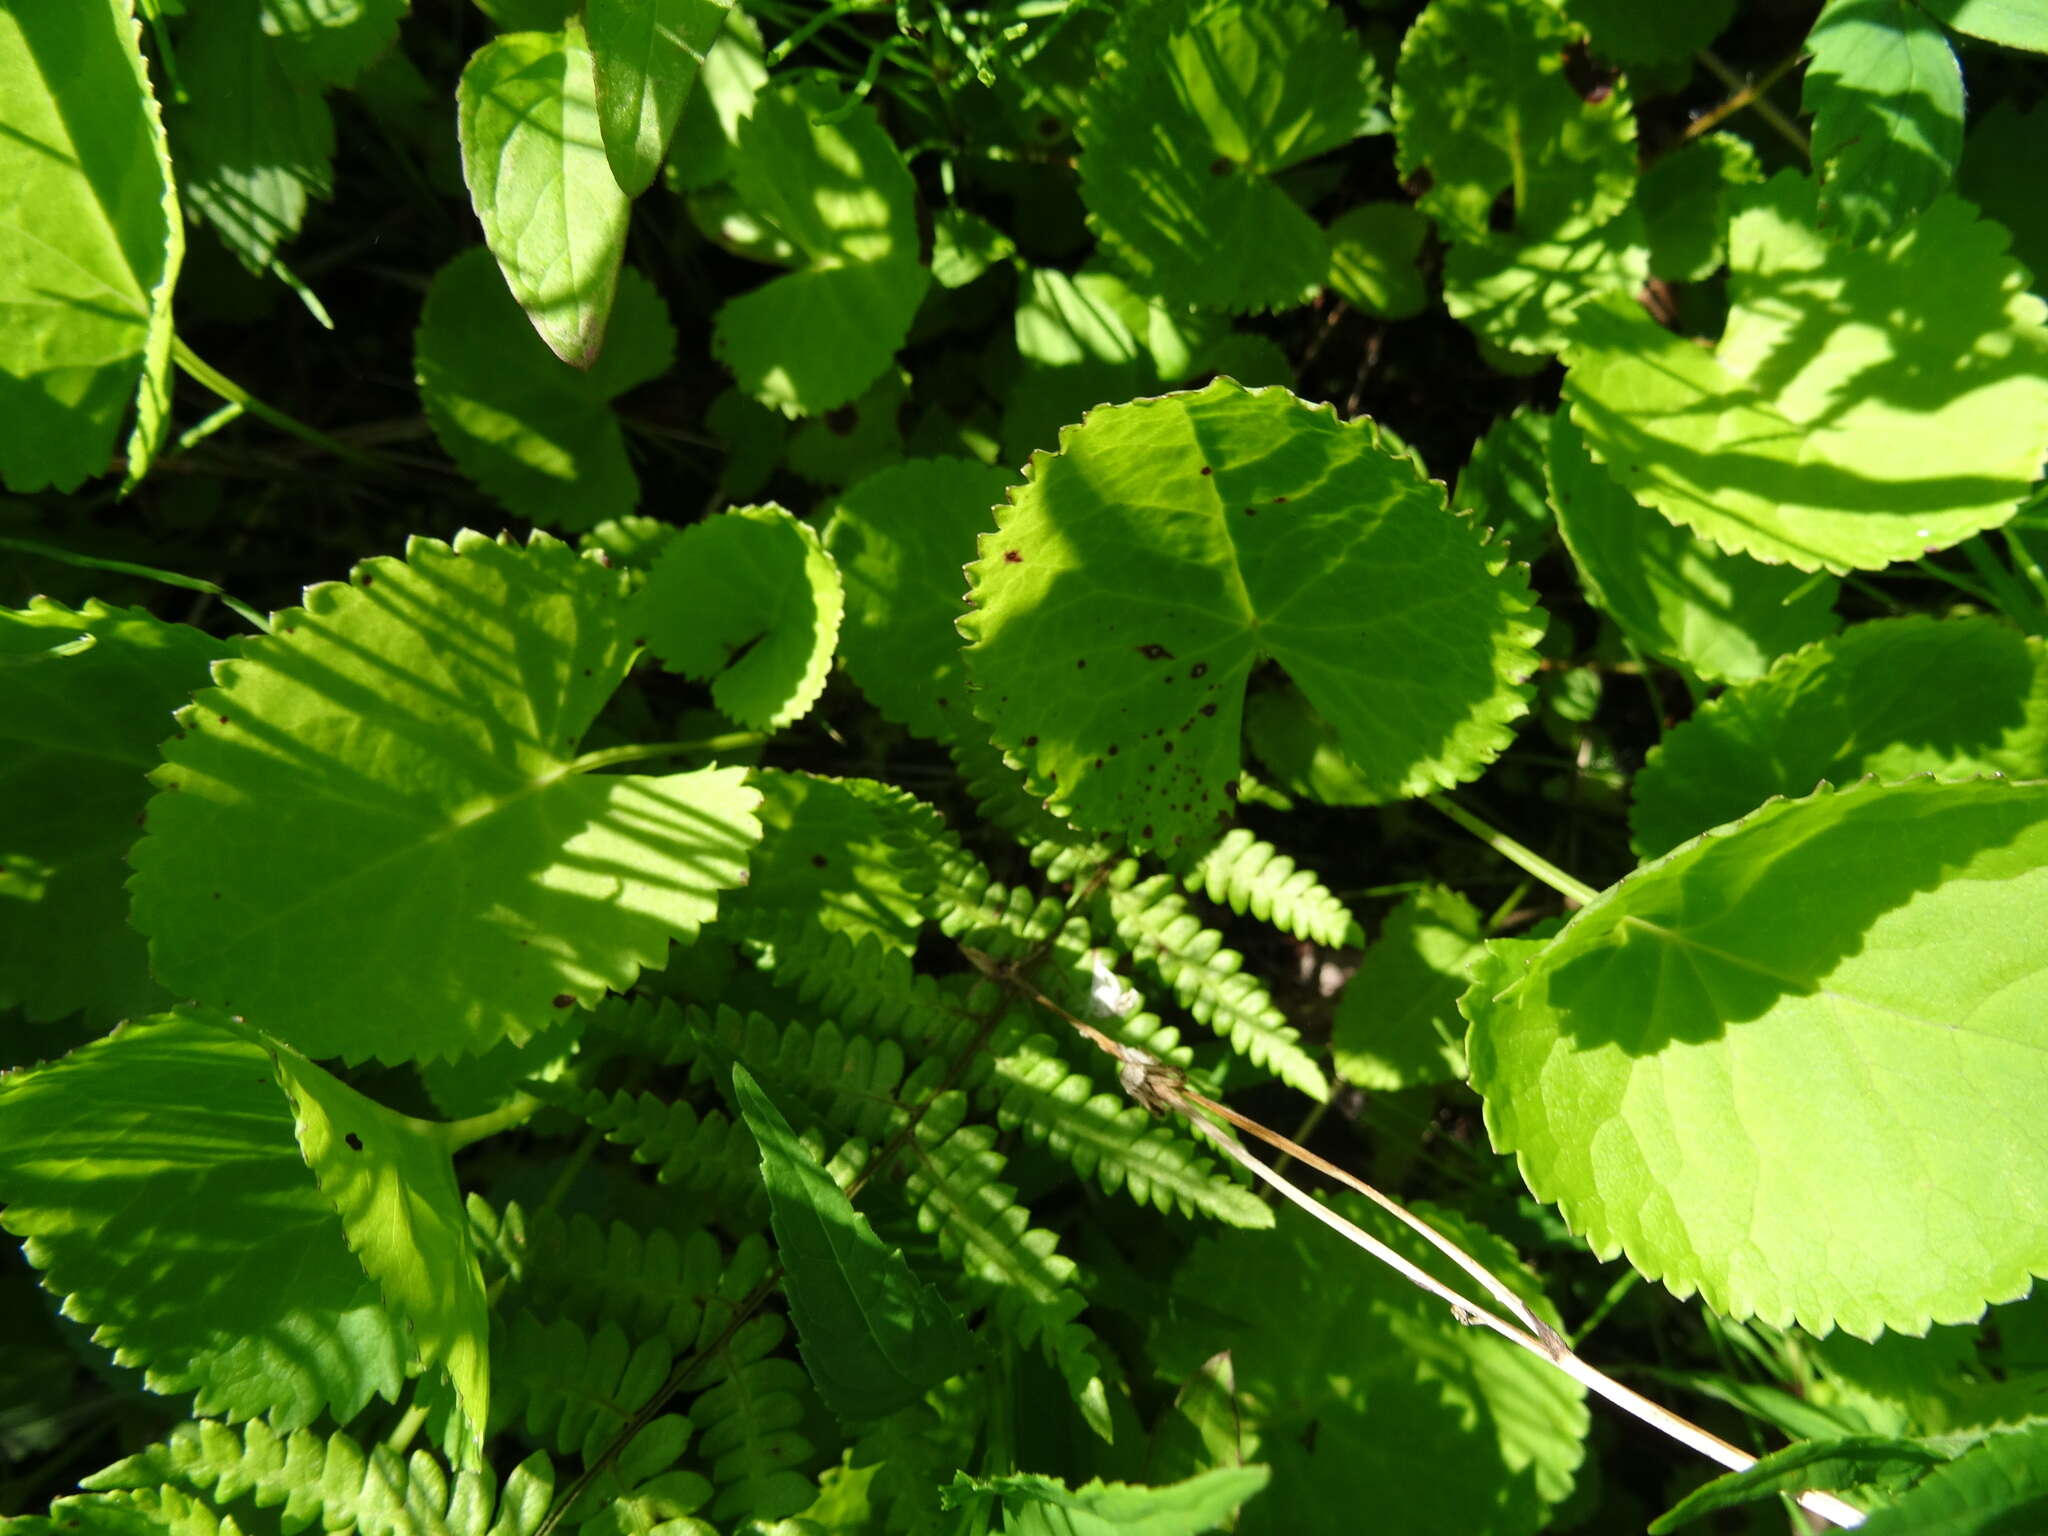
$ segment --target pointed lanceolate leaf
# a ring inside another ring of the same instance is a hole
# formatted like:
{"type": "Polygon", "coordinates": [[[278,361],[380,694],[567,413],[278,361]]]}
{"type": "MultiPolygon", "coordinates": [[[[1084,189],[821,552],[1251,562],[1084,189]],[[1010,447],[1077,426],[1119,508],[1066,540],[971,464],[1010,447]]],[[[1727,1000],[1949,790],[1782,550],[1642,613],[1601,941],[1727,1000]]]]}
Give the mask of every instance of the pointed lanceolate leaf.
{"type": "Polygon", "coordinates": [[[0,662],[36,656],[65,641],[90,640],[85,648],[32,665],[0,667],[0,801],[8,810],[0,878],[0,1005],[22,1005],[32,1021],[56,1020],[80,1008],[102,1025],[158,1007],[170,999],[150,977],[144,940],[127,924],[126,853],[137,837],[160,740],[170,728],[172,713],[208,681],[207,665],[227,651],[226,644],[189,627],[165,623],[138,609],[115,609],[91,600],[79,612],[39,597],[21,612],[0,609],[0,662]]]}
{"type": "Polygon", "coordinates": [[[1823,781],[1843,786],[1869,774],[1890,782],[1925,773],[1956,780],[1998,773],[2022,780],[2048,778],[2048,645],[1986,617],[1940,621],[1919,616],[1866,622],[1785,658],[1762,678],[1721,694],[1665,736],[1634,780],[1631,822],[1638,854],[1660,856],[1688,838],[1746,814],[1774,795],[1801,796],[1823,781]]]}
{"type": "Polygon", "coordinates": [[[977,1479],[958,1471],[951,1486],[940,1491],[946,1506],[958,1509],[995,1501],[1003,1511],[1003,1530],[1013,1536],[1191,1536],[1228,1527],[1239,1508],[1265,1488],[1271,1473],[1263,1466],[1216,1468],[1167,1486],[1145,1486],[1095,1480],[1071,1491],[1060,1479],[1032,1472],[977,1479]]]}
{"type": "Polygon", "coordinates": [[[1912,781],[1771,802],[1742,823],[1686,844],[1603,893],[1550,942],[1499,947],[1466,996],[1472,1073],[1496,1147],[1517,1156],[1526,1181],[1606,1258],[1623,1252],[1639,1271],[1732,1316],[1870,1336],[1976,1319],[1986,1304],[2019,1296],[2048,1268],[2048,1144],[2023,1130],[2038,1121],[2040,1061],[2048,1045],[2048,784],[1912,781]]]}
{"type": "Polygon", "coordinates": [[[668,144],[708,48],[719,36],[731,7],[731,0],[589,0],[584,13],[594,65],[596,105],[606,153],[620,188],[635,198],[650,186],[667,153],[668,144]]]}
{"type": "Polygon", "coordinates": [[[167,986],[261,1021],[263,1029],[313,1057],[436,1059],[530,1038],[570,1008],[626,986],[715,914],[718,893],[740,882],[757,829],[742,769],[713,769],[657,776],[576,771],[576,746],[633,661],[620,573],[609,572],[540,534],[524,550],[467,532],[450,545],[415,538],[404,561],[380,557],[356,568],[351,585],[323,584],[217,671],[166,747],[146,838],[134,849],[134,922],[151,937],[154,969],[167,986]]]}
{"type": "Polygon", "coordinates": [[[498,37],[477,51],[463,71],[458,91],[459,126],[465,178],[488,245],[513,295],[551,351],[573,367],[589,368],[597,359],[611,311],[624,244],[629,203],[605,157],[598,118],[592,58],[580,27],[573,23],[561,33],[517,33],[498,37]]]}
{"type": "Polygon", "coordinates": [[[926,1391],[973,1365],[974,1351],[967,1334],[939,1296],[913,1274],[899,1252],[884,1245],[742,1064],[734,1063],[731,1076],[738,1107],[760,1150],[779,1256],[786,1272],[783,1284],[811,1379],[829,1408],[847,1425],[877,1419],[919,1400],[926,1391]]]}
{"type": "Polygon", "coordinates": [[[462,470],[511,513],[535,523],[561,529],[584,529],[635,510],[640,489],[611,400],[669,369],[676,339],[665,306],[645,279],[631,269],[622,272],[614,309],[618,324],[606,349],[587,371],[564,364],[541,341],[496,273],[488,251],[474,247],[449,263],[433,280],[415,337],[415,368],[423,405],[437,438],[462,470]]]}
{"type": "Polygon", "coordinates": [[[1832,577],[1808,575],[1792,567],[1767,565],[1700,540],[1639,503],[1587,455],[1578,428],[1567,415],[1553,422],[1548,451],[1548,483],[1557,523],[1592,602],[1615,619],[1629,639],[1648,654],[1711,682],[1757,678],[1780,656],[1827,635],[1837,626],[1833,608],[1839,585],[1832,577]]]}
{"type": "Polygon", "coordinates": [[[402,1338],[345,1242],[334,1212],[309,1175],[266,1052],[220,1019],[182,1010],[128,1026],[54,1063],[0,1079],[0,1224],[27,1241],[27,1253],[70,1316],[95,1329],[95,1339],[164,1393],[197,1392],[196,1412],[237,1420],[262,1415],[279,1431],[305,1426],[325,1410],[345,1422],[377,1394],[394,1400],[404,1381],[402,1338]]]}
{"type": "Polygon", "coordinates": [[[778,506],[736,508],[689,528],[670,543],[651,570],[634,606],[632,626],[655,656],[674,672],[711,680],[714,701],[725,714],[757,730],[780,729],[807,714],[824,688],[843,612],[843,590],[837,568],[813,529],[778,506]]]}
{"type": "Polygon", "coordinates": [[[1718,1511],[1778,1495],[1813,1490],[1844,1491],[1871,1488],[1890,1494],[1902,1492],[1947,1458],[1919,1442],[1872,1435],[1797,1442],[1761,1458],[1745,1470],[1719,1476],[1690,1494],[1649,1525],[1648,1536],[1665,1536],[1718,1511]]]}
{"type": "Polygon", "coordinates": [[[1866,248],[1839,247],[1818,228],[1813,185],[1788,171],[1746,195],[1729,235],[1729,317],[1720,344],[1711,352],[1662,329],[1629,299],[1599,299],[1579,311],[1565,389],[1591,452],[1635,498],[1729,549],[1808,570],[1870,568],[1916,557],[2008,520],[2037,477],[2048,446],[2048,314],[2004,251],[2005,233],[1953,198],[1940,199],[1899,235],[1866,248]],[[1901,313],[1920,317],[1912,327],[1894,323],[1901,313]]]}
{"type": "Polygon", "coordinates": [[[1900,0],[1830,0],[1807,36],[1811,58],[1804,77],[1804,105],[1813,115],[1812,157],[1823,178],[1818,210],[1821,225],[1857,242],[1887,235],[1906,224],[1950,184],[1963,148],[1964,86],[1960,67],[1941,27],[1917,5],[1900,0]]]}
{"type": "Polygon", "coordinates": [[[1523,575],[1445,507],[1442,489],[1381,444],[1370,423],[1347,424],[1277,388],[1252,391],[1223,378],[1202,390],[1100,410],[1064,434],[1060,454],[1037,456],[969,568],[976,611],[962,621],[976,711],[1061,813],[1091,828],[1125,831],[1140,845],[1170,850],[1227,823],[1238,777],[1245,680],[1263,658],[1276,660],[1327,718],[1366,780],[1383,795],[1417,794],[1470,777],[1507,742],[1510,721],[1522,712],[1536,629],[1523,575]]]}
{"type": "Polygon", "coordinates": [[[945,741],[979,729],[971,714],[957,622],[965,613],[966,564],[974,557],[976,538],[994,523],[994,508],[1014,478],[1009,472],[967,459],[911,460],[861,480],[841,496],[825,529],[825,542],[841,569],[847,590],[847,619],[841,640],[845,665],[862,691],[886,717],[931,740],[945,741]]]}
{"type": "Polygon", "coordinates": [[[297,1053],[280,1048],[271,1052],[277,1079],[294,1113],[296,1139],[321,1193],[339,1214],[345,1238],[423,1363],[446,1368],[467,1426],[461,1440],[465,1464],[481,1464],[483,1432],[489,1417],[489,1305],[450,1157],[450,1145],[437,1126],[395,1112],[355,1091],[297,1053]]]}
{"type": "Polygon", "coordinates": [[[17,491],[69,489],[107,469],[123,414],[140,383],[140,416],[130,449],[132,477],[154,451],[168,411],[171,292],[183,252],[183,230],[156,105],[139,48],[139,23],[128,0],[81,0],[57,5],[19,4],[0,9],[0,423],[0,480],[17,491]]]}
{"type": "Polygon", "coordinates": [[[2008,1433],[1993,1433],[1974,1449],[1927,1476],[1895,1504],[1875,1512],[1861,1529],[1869,1536],[2019,1536],[2048,1526],[2048,1425],[2037,1419],[2008,1433]]]}

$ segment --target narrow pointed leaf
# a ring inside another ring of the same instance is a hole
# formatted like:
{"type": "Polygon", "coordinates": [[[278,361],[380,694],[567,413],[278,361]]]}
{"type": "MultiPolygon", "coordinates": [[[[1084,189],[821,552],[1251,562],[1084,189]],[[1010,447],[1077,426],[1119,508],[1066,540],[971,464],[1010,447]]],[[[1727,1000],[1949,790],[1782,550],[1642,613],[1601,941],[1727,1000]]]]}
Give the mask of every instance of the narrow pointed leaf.
{"type": "Polygon", "coordinates": [[[1810,1490],[1845,1491],[1872,1488],[1895,1495],[1926,1476],[1930,1468],[1941,1466],[1946,1457],[1918,1442],[1877,1436],[1861,1436],[1830,1440],[1804,1440],[1760,1458],[1747,1469],[1717,1477],[1678,1502],[1649,1526],[1649,1536],[1665,1536],[1720,1510],[1763,1499],[1810,1490]]]}
{"type": "Polygon", "coordinates": [[[2048,1425],[2036,1420],[2024,1427],[1987,1437],[1982,1444],[1929,1475],[1892,1506],[1875,1512],[1862,1528],[1870,1536],[2019,1536],[2048,1524],[2048,1425]]]}
{"type": "Polygon", "coordinates": [[[667,154],[668,144],[708,49],[722,31],[732,0],[589,0],[585,16],[594,68],[596,106],[606,154],[621,189],[635,198],[651,185],[667,154]]]}

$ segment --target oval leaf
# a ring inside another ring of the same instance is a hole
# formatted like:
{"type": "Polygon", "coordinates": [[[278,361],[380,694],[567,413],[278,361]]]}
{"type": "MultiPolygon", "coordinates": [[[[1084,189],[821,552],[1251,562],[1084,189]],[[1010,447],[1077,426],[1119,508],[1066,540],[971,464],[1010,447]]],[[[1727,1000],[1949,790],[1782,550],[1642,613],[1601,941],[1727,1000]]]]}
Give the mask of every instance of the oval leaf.
{"type": "Polygon", "coordinates": [[[1364,778],[1383,794],[1417,794],[1470,777],[1507,742],[1510,722],[1523,711],[1536,633],[1523,574],[1445,507],[1442,489],[1380,443],[1370,423],[1347,424],[1278,388],[1250,391],[1224,378],[1202,390],[1100,410],[1063,435],[1060,454],[1037,456],[969,568],[976,611],[961,622],[978,713],[1061,813],[1091,828],[1125,830],[1143,845],[1172,849],[1226,821],[1239,772],[1244,683],[1261,659],[1276,659],[1328,719],[1364,778]]]}
{"type": "Polygon", "coordinates": [[[648,189],[666,156],[668,144],[707,52],[724,27],[732,0],[588,0],[585,17],[594,67],[595,100],[606,154],[620,188],[633,198],[648,189]]]}

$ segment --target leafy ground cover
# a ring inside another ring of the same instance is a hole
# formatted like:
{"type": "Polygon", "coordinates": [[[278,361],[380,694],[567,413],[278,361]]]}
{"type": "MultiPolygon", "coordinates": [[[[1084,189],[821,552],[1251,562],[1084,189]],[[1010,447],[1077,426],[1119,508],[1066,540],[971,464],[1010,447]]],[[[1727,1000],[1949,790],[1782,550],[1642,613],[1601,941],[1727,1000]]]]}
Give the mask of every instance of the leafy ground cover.
{"type": "Polygon", "coordinates": [[[634,1536],[1204,1532],[2021,1531],[2048,1514],[2048,635],[2047,7],[2038,0],[1617,1],[1007,0],[974,10],[935,0],[0,0],[0,1319],[0,1527],[13,1536],[634,1536]]]}

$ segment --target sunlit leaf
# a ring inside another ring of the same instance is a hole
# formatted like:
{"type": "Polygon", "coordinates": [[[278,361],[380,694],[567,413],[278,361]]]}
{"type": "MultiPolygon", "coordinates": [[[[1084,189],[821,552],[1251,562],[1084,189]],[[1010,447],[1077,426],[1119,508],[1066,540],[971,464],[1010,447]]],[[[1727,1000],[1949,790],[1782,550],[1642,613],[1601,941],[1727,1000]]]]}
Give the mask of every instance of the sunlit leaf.
{"type": "Polygon", "coordinates": [[[1650,1536],[1665,1536],[1717,1511],[1760,1500],[1813,1489],[1852,1490],[1875,1487],[1896,1495],[1942,1463],[1945,1457],[1917,1442],[1873,1436],[1801,1441],[1763,1457],[1747,1469],[1718,1477],[1690,1494],[1649,1525],[1650,1536]]]}
{"type": "Polygon", "coordinates": [[[605,151],[621,189],[635,198],[648,188],[663,163],[669,143],[706,52],[722,31],[732,0],[589,0],[584,13],[594,65],[595,100],[605,151]]]}
{"type": "Polygon", "coordinates": [[[1467,983],[1469,966],[1484,952],[1481,916],[1468,900],[1443,886],[1431,886],[1414,893],[1394,909],[1342,993],[1333,1025],[1331,1047],[1338,1071],[1354,1085],[1385,1091],[1464,1078],[1464,1024],[1456,1004],[1467,983]]]}
{"type": "Polygon", "coordinates": [[[1225,1527],[1238,1508],[1265,1488],[1271,1474],[1266,1467],[1233,1467],[1213,1469],[1172,1485],[1153,1487],[1095,1480],[1071,1491],[1058,1479],[1040,1474],[1012,1474],[984,1479],[957,1472],[953,1483],[941,1496],[952,1509],[994,1503],[1003,1510],[1004,1531],[1014,1536],[1191,1536],[1225,1527]]]}
{"type": "Polygon", "coordinates": [[[1452,316],[1495,345],[1520,353],[1547,354],[1562,350],[1570,337],[1573,318],[1582,305],[1601,294],[1634,294],[1649,276],[1649,257],[1641,215],[1633,206],[1607,222],[1589,228],[1573,222],[1553,237],[1499,237],[1455,243],[1446,254],[1443,274],[1445,305],[1452,316]]]}
{"type": "Polygon", "coordinates": [[[2014,1432],[1995,1434],[1945,1467],[1937,1469],[1890,1507],[1875,1512],[1861,1529],[1871,1536],[2017,1536],[2048,1521],[2048,1426],[2037,1421],[2014,1432]]]}
{"type": "Polygon", "coordinates": [[[1360,310],[1392,320],[1419,313],[1428,295],[1418,264],[1428,229],[1428,220],[1407,202],[1366,202],[1344,212],[1326,231],[1332,253],[1327,283],[1360,310]]]}
{"type": "Polygon", "coordinates": [[[1646,227],[1651,272],[1671,282],[1693,282],[1705,280],[1726,261],[1731,190],[1761,180],[1756,151],[1742,138],[1727,132],[1715,132],[1657,159],[1643,175],[1636,204],[1646,227]]]}
{"type": "Polygon", "coordinates": [[[1967,35],[2016,48],[2048,53],[2048,10],[2037,0],[1923,0],[1926,10],[1952,28],[1967,35]]]}

